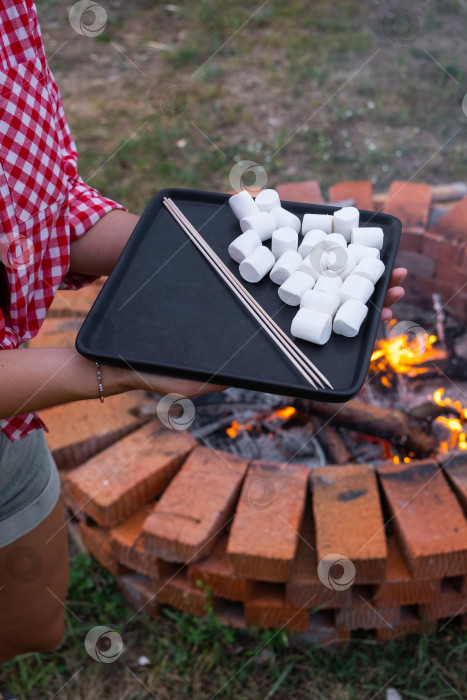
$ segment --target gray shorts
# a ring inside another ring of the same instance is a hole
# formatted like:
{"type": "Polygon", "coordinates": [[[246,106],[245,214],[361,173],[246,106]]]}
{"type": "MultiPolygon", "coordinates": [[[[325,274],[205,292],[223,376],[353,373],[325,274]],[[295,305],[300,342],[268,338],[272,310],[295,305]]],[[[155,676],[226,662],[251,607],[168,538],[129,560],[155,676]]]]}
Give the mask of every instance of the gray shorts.
{"type": "Polygon", "coordinates": [[[60,482],[57,469],[48,447],[42,430],[36,430],[20,440],[12,443],[0,429],[0,547],[4,547],[35,528],[50,514],[57,502],[60,491],[60,482]]]}

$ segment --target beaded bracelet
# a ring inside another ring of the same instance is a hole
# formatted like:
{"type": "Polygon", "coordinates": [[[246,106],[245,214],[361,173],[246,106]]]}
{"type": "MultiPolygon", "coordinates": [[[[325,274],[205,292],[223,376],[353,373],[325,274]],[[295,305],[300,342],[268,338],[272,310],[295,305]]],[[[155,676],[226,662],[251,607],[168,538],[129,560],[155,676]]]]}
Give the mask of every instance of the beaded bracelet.
{"type": "Polygon", "coordinates": [[[96,366],[97,376],[98,381],[99,397],[101,403],[105,402],[104,401],[104,393],[103,389],[102,376],[100,364],[97,362],[95,362],[96,366]]]}

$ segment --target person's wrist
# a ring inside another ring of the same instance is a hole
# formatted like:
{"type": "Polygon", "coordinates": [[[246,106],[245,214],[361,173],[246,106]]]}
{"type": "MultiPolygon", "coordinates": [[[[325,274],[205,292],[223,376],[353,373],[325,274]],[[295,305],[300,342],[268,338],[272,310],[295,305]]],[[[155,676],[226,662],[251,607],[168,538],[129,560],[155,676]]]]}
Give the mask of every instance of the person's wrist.
{"type": "Polygon", "coordinates": [[[133,376],[134,374],[131,370],[110,365],[100,364],[104,397],[107,396],[122,393],[134,389],[133,376]]]}

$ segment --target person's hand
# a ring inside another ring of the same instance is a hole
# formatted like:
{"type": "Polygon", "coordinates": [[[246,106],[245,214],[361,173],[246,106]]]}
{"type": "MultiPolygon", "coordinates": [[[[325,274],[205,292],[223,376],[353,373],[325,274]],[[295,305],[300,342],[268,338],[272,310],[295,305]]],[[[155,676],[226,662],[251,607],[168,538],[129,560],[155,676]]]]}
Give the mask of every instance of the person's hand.
{"type": "Polygon", "coordinates": [[[381,314],[381,319],[383,322],[388,321],[392,318],[392,312],[389,307],[399,300],[404,296],[405,292],[404,288],[401,286],[408,273],[407,269],[403,268],[395,268],[392,272],[390,279],[388,288],[384,303],[384,307],[381,314]]]}

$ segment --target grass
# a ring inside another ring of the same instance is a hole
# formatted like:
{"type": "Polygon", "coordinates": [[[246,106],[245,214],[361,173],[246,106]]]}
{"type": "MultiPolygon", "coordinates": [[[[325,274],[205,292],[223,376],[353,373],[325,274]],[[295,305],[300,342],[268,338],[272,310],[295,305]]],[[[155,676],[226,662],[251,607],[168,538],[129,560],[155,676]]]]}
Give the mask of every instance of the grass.
{"type": "Polygon", "coordinates": [[[339,652],[311,646],[300,649],[290,647],[288,635],[283,631],[237,630],[222,626],[210,607],[203,619],[194,618],[166,607],[155,620],[143,612],[134,617],[117,591],[112,576],[85,554],[80,554],[72,562],[67,618],[67,634],[60,647],[52,653],[26,655],[8,663],[0,673],[0,689],[3,684],[21,700],[41,700],[45,698],[91,700],[95,699],[138,700],[155,697],[160,700],[217,698],[241,700],[273,697],[277,700],[287,700],[292,697],[313,700],[344,700],[382,698],[386,687],[394,687],[406,698],[450,698],[467,697],[467,682],[464,670],[467,642],[456,621],[449,623],[436,635],[415,637],[381,646],[375,644],[369,633],[361,633],[339,652]],[[88,631],[98,624],[114,628],[123,638],[125,651],[113,664],[98,663],[89,657],[84,649],[84,639],[88,631]],[[144,654],[150,659],[151,666],[138,666],[138,658],[144,654]]]}
{"type": "Polygon", "coordinates": [[[266,167],[271,187],[281,181],[318,179],[326,196],[328,186],[342,179],[371,178],[377,191],[384,191],[395,178],[434,183],[465,179],[466,143],[464,136],[466,118],[460,105],[466,92],[466,48],[462,31],[467,13],[466,2],[424,3],[410,8],[408,39],[400,41],[397,8],[390,11],[381,3],[362,4],[356,0],[340,0],[337,5],[318,0],[311,6],[303,0],[280,3],[271,0],[259,11],[243,0],[222,3],[218,0],[180,1],[176,5],[110,2],[106,6],[110,20],[100,42],[71,36],[64,13],[58,25],[56,4],[43,0],[38,6],[49,54],[67,38],[72,39],[52,57],[51,64],[63,93],[72,129],[79,146],[81,172],[85,179],[139,213],[156,190],[169,185],[218,190],[230,190],[229,173],[236,159],[250,159],[266,167]],[[401,149],[403,158],[393,156],[401,149]]]}

